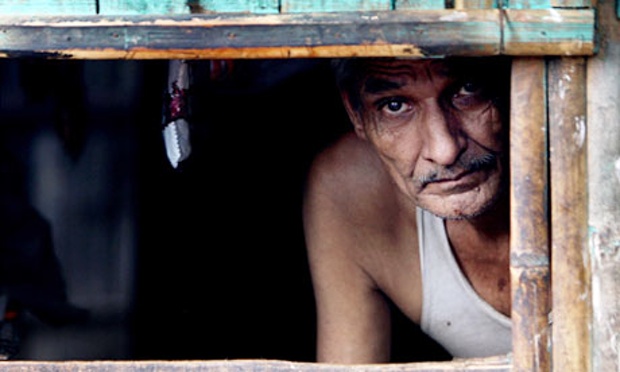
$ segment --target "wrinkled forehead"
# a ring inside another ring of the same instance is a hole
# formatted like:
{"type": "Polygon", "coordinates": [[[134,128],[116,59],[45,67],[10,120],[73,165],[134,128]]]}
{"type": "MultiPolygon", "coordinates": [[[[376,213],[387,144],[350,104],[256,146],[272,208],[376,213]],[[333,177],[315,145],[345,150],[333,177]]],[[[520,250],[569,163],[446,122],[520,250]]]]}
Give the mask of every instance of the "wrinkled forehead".
{"type": "Polygon", "coordinates": [[[398,88],[407,84],[425,82],[448,82],[458,77],[457,69],[454,68],[454,64],[448,62],[444,60],[391,60],[368,60],[362,70],[362,80],[363,82],[361,87],[364,92],[371,93],[392,88],[398,88]]]}
{"type": "Polygon", "coordinates": [[[395,70],[404,71],[410,71],[413,73],[429,73],[429,72],[446,74],[450,72],[453,67],[454,63],[443,59],[390,59],[370,58],[365,61],[365,69],[367,73],[373,73],[383,71],[391,71],[395,70]]]}

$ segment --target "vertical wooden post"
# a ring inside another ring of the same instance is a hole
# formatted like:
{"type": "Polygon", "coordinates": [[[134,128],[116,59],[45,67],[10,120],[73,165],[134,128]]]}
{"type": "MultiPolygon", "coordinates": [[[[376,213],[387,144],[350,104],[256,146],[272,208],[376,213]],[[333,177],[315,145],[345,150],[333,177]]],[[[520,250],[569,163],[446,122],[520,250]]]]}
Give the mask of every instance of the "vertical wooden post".
{"type": "Polygon", "coordinates": [[[597,55],[589,59],[587,72],[588,104],[588,144],[589,236],[592,266],[593,346],[593,371],[620,371],[620,168],[620,21],[616,15],[616,0],[600,0],[597,25],[601,36],[600,49],[597,55]]]}
{"type": "Polygon", "coordinates": [[[523,59],[514,59],[512,68],[511,91],[510,138],[511,174],[511,265],[513,344],[513,371],[550,371],[550,364],[548,315],[549,313],[549,241],[547,195],[548,181],[547,176],[548,168],[545,63],[544,59],[523,59]]]}
{"type": "Polygon", "coordinates": [[[587,247],[587,184],[586,161],[586,105],[585,60],[581,58],[563,58],[550,59],[548,72],[549,96],[549,116],[551,167],[552,263],[552,283],[553,323],[552,327],[553,361],[554,370],[588,372],[592,367],[590,334],[591,322],[591,286],[589,253],[587,247]]]}

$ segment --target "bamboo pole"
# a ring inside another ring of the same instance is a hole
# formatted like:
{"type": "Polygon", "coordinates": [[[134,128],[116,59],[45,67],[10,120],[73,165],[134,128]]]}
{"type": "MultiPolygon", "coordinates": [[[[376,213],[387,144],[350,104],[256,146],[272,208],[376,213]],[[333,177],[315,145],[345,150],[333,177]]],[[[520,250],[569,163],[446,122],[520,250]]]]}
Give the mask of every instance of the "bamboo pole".
{"type": "Polygon", "coordinates": [[[546,95],[544,59],[515,59],[512,66],[510,132],[511,180],[511,270],[512,292],[513,358],[513,371],[550,371],[550,365],[548,314],[549,310],[549,281],[547,185],[546,95]]]}
{"type": "Polygon", "coordinates": [[[551,168],[552,262],[553,302],[553,320],[552,333],[554,370],[588,372],[592,367],[590,334],[591,320],[590,260],[587,245],[587,184],[586,161],[586,105],[585,60],[581,58],[558,58],[549,61],[549,113],[551,168]]]}

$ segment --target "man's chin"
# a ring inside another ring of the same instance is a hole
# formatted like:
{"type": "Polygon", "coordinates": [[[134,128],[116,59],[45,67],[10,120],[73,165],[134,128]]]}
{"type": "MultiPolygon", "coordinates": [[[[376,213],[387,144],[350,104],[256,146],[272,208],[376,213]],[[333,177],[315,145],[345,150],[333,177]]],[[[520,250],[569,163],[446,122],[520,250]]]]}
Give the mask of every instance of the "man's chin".
{"type": "Polygon", "coordinates": [[[420,201],[418,205],[421,208],[435,215],[440,218],[448,220],[465,220],[474,219],[483,215],[494,206],[498,198],[496,197],[491,197],[483,200],[479,200],[472,202],[445,201],[437,203],[420,201]]]}

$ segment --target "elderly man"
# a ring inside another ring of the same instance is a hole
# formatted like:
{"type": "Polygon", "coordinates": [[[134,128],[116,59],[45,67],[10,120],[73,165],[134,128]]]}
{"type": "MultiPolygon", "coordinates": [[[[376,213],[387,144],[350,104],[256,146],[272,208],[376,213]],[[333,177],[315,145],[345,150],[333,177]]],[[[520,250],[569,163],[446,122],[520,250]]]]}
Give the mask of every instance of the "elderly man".
{"type": "Polygon", "coordinates": [[[369,363],[390,361],[391,330],[389,300],[455,357],[480,357],[508,353],[511,349],[509,264],[508,130],[509,61],[494,58],[446,59],[358,59],[336,60],[335,68],[342,99],[354,130],[317,156],[310,172],[304,203],[304,226],[317,307],[317,361],[339,363],[369,363]]]}

